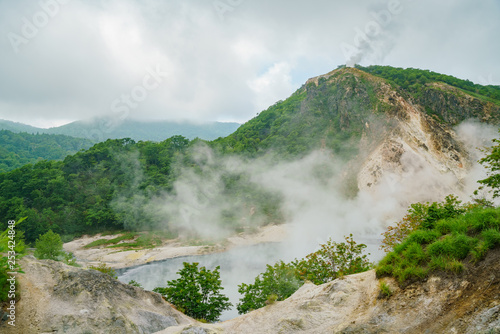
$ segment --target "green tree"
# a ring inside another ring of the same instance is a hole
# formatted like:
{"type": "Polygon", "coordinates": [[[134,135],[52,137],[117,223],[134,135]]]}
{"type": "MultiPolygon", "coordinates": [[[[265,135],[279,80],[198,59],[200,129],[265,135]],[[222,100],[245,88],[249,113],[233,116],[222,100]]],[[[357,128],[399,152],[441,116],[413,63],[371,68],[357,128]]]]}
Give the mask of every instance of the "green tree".
{"type": "Polygon", "coordinates": [[[183,268],[177,271],[181,278],[167,282],[167,287],[160,287],[153,290],[165,296],[166,299],[187,315],[197,319],[209,322],[213,322],[217,321],[224,310],[229,309],[232,305],[227,297],[219,292],[223,289],[221,283],[219,269],[218,265],[213,271],[209,270],[204,267],[198,267],[198,263],[191,263],[183,262],[183,268]]]}
{"type": "Polygon", "coordinates": [[[241,314],[263,307],[268,303],[275,300],[282,301],[292,295],[304,282],[298,277],[296,268],[291,264],[284,263],[283,261],[279,261],[273,266],[267,264],[267,270],[263,273],[257,276],[253,284],[247,284],[243,283],[239,285],[238,292],[243,295],[237,307],[238,312],[241,314]]]}
{"type": "Polygon", "coordinates": [[[290,263],[278,262],[273,266],[267,265],[267,271],[257,276],[253,284],[240,284],[238,290],[243,296],[237,306],[238,312],[241,314],[263,307],[267,304],[276,300],[280,301],[285,299],[292,295],[307,279],[315,284],[322,284],[333,280],[342,275],[347,275],[365,271],[371,268],[371,264],[362,252],[367,246],[363,244],[357,244],[353,239],[352,234],[345,238],[345,242],[336,243],[330,239],[326,244],[320,245],[320,250],[308,255],[303,259],[294,261],[290,263]]]}
{"type": "Polygon", "coordinates": [[[348,275],[365,271],[371,268],[371,264],[363,251],[367,246],[364,244],[356,244],[351,233],[348,237],[344,237],[345,242],[336,242],[330,239],[326,243],[321,245],[319,250],[306,256],[306,258],[295,262],[299,277],[304,280],[309,280],[316,284],[322,284],[334,280],[339,276],[348,275]]]}
{"type": "Polygon", "coordinates": [[[64,251],[63,250],[63,243],[59,235],[50,230],[48,232],[41,236],[37,239],[35,244],[36,250],[34,254],[37,258],[41,259],[45,259],[58,260],[59,256],[63,255],[64,251]]]}
{"type": "MultiPolygon", "coordinates": [[[[500,139],[493,139],[493,142],[497,144],[493,146],[486,151],[490,153],[486,157],[482,158],[479,162],[485,166],[488,170],[488,178],[478,181],[479,183],[492,189],[494,198],[500,197],[500,143],[500,139]]],[[[482,189],[483,185],[479,188],[482,189]]],[[[474,193],[477,194],[477,191],[474,193]]]]}

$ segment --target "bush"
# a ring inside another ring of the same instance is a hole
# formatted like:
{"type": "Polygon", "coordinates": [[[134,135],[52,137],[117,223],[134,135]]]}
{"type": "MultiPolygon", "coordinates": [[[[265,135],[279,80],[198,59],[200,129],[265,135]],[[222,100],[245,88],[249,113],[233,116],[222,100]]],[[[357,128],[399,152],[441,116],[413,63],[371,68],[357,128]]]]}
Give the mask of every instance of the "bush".
{"type": "Polygon", "coordinates": [[[364,244],[357,244],[354,240],[352,234],[345,238],[345,242],[336,243],[330,239],[326,244],[322,244],[317,252],[308,255],[303,260],[293,262],[297,269],[299,277],[303,280],[309,280],[316,284],[322,284],[333,280],[339,276],[348,275],[369,270],[372,264],[367,260],[367,255],[362,255],[363,251],[367,246],[364,244]]]}
{"type": "Polygon", "coordinates": [[[76,258],[73,253],[69,252],[63,252],[62,257],[62,261],[67,264],[72,266],[79,267],[81,266],[76,262],[76,258]]]}
{"type": "Polygon", "coordinates": [[[456,217],[475,207],[469,204],[464,205],[454,195],[448,195],[443,203],[439,203],[435,202],[431,204],[416,203],[411,205],[406,216],[399,222],[395,223],[395,226],[389,226],[386,232],[382,233],[384,238],[380,248],[387,252],[394,250],[396,246],[402,242],[408,235],[420,228],[431,230],[440,220],[450,218],[456,217]]]}
{"type": "Polygon", "coordinates": [[[408,238],[409,242],[414,242],[421,245],[430,243],[434,241],[439,237],[441,236],[441,233],[435,230],[417,230],[411,234],[408,238]]]}
{"type": "MultiPolygon", "coordinates": [[[[497,144],[485,150],[485,151],[489,153],[486,157],[482,158],[479,162],[484,165],[487,170],[488,168],[488,178],[478,181],[479,183],[484,185],[479,188],[480,190],[484,187],[490,188],[493,192],[493,198],[500,197],[500,140],[500,139],[493,139],[493,142],[497,144]]],[[[474,193],[477,194],[477,191],[474,193]]]]}
{"type": "Polygon", "coordinates": [[[500,245],[500,231],[496,229],[490,228],[492,229],[488,229],[481,232],[481,236],[484,241],[485,245],[488,249],[492,249],[496,246],[500,245]]]}
{"type": "Polygon", "coordinates": [[[143,287],[140,283],[135,281],[136,280],[132,280],[128,282],[128,284],[142,289],[143,287]]]}
{"type": "Polygon", "coordinates": [[[273,266],[267,265],[267,271],[257,276],[253,284],[241,284],[238,291],[243,295],[237,307],[239,314],[263,307],[271,302],[276,300],[280,301],[290,297],[307,279],[315,284],[322,284],[333,280],[340,276],[352,274],[365,271],[371,268],[371,263],[367,260],[367,255],[361,254],[367,245],[355,243],[352,234],[345,238],[345,242],[336,243],[330,239],[326,244],[322,244],[317,252],[312,253],[308,255],[303,259],[294,261],[288,264],[280,261],[273,266]]]}
{"type": "Polygon", "coordinates": [[[37,258],[41,259],[45,259],[58,260],[59,256],[63,255],[63,243],[59,235],[50,230],[48,232],[41,236],[37,239],[35,244],[36,250],[34,254],[37,258]]]}
{"type": "Polygon", "coordinates": [[[296,268],[293,264],[289,264],[279,261],[273,266],[267,265],[267,270],[263,273],[256,277],[253,284],[247,284],[243,283],[239,285],[238,292],[243,295],[237,308],[239,315],[265,306],[271,302],[281,301],[292,295],[304,283],[298,277],[298,273],[296,268]]]}
{"type": "Polygon", "coordinates": [[[231,304],[226,296],[220,293],[223,288],[221,284],[219,269],[218,267],[211,271],[203,267],[198,268],[198,263],[191,264],[184,262],[184,267],[178,273],[181,278],[167,282],[167,287],[163,287],[155,288],[153,291],[160,293],[170,302],[187,315],[196,319],[214,322],[218,320],[223,311],[230,308],[231,304]]]}

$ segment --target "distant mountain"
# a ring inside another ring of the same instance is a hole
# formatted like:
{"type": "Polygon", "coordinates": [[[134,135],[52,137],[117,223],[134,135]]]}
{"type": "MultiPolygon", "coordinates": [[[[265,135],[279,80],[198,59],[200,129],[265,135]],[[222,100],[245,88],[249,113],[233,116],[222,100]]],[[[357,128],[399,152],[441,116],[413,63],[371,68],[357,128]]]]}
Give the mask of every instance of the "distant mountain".
{"type": "MultiPolygon", "coordinates": [[[[0,172],[6,172],[30,163],[34,163],[43,160],[61,160],[69,155],[74,154],[82,149],[89,149],[94,143],[87,139],[77,138],[61,135],[37,134],[29,134],[25,132],[17,133],[7,130],[0,130],[0,172]]],[[[21,124],[18,129],[22,128],[21,124]]]]}
{"type": "Polygon", "coordinates": [[[190,139],[198,138],[206,140],[211,140],[229,135],[237,129],[240,125],[239,123],[229,122],[212,122],[200,123],[161,121],[138,121],[126,119],[122,121],[114,120],[110,118],[97,118],[89,121],[77,121],[62,126],[46,129],[33,127],[28,125],[2,120],[0,120],[0,129],[4,129],[16,132],[58,134],[81,138],[86,138],[96,142],[100,142],[109,139],[113,139],[130,138],[137,141],[154,141],[159,142],[176,135],[180,135],[190,139]]]}
{"type": "Polygon", "coordinates": [[[41,133],[45,133],[46,129],[39,128],[28,125],[22,123],[14,122],[6,120],[1,120],[0,118],[0,129],[5,130],[7,130],[18,133],[20,132],[24,132],[32,134],[41,133]]]}

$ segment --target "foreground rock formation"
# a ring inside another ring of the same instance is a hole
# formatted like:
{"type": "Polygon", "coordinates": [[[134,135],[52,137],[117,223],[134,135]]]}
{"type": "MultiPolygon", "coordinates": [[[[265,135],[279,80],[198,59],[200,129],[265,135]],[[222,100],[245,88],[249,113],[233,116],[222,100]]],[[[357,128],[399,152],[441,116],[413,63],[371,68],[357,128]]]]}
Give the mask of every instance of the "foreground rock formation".
{"type": "Polygon", "coordinates": [[[66,333],[77,334],[90,333],[95,334],[152,333],[175,325],[191,323],[190,319],[183,314],[177,311],[158,294],[140,289],[120,282],[101,272],[72,267],[59,262],[48,260],[37,260],[31,256],[27,256],[21,262],[22,267],[25,274],[19,274],[18,278],[21,291],[21,297],[16,306],[16,326],[12,327],[4,323],[0,325],[0,332],[5,334],[58,333],[66,333]]]}

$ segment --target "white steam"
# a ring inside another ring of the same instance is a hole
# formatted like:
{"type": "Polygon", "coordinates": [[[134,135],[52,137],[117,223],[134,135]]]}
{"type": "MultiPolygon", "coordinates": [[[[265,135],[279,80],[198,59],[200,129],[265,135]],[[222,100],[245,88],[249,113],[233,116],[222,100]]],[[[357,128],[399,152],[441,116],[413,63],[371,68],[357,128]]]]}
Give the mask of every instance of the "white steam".
{"type": "Polygon", "coordinates": [[[329,238],[340,240],[350,233],[361,239],[380,239],[380,235],[388,226],[401,218],[411,203],[422,201],[441,201],[447,195],[452,193],[467,201],[477,187],[476,181],[486,176],[484,168],[476,162],[481,154],[478,148],[489,145],[497,133],[494,127],[466,121],[457,128],[457,134],[469,151],[473,166],[465,179],[458,180],[454,174],[441,172],[431,165],[425,158],[410,152],[405,153],[401,160],[403,170],[399,173],[386,173],[377,184],[368,189],[361,189],[354,198],[346,198],[345,193],[345,179],[351,165],[338,159],[329,151],[316,151],[299,160],[286,162],[277,162],[271,155],[252,160],[235,157],[221,157],[206,146],[196,146],[193,157],[200,167],[183,169],[174,186],[175,191],[156,201],[162,205],[161,211],[170,218],[169,225],[180,227],[185,231],[193,230],[198,236],[210,238],[227,236],[229,233],[221,223],[224,212],[235,212],[235,216],[244,221],[251,213],[251,205],[226,193],[222,179],[227,174],[245,174],[252,183],[267,191],[280,194],[282,201],[281,209],[291,232],[284,258],[301,257],[329,238]]]}

